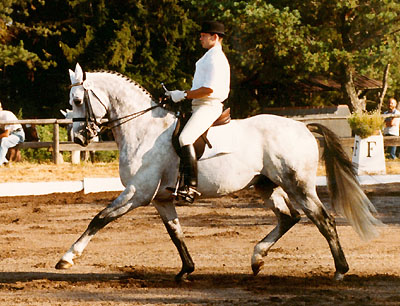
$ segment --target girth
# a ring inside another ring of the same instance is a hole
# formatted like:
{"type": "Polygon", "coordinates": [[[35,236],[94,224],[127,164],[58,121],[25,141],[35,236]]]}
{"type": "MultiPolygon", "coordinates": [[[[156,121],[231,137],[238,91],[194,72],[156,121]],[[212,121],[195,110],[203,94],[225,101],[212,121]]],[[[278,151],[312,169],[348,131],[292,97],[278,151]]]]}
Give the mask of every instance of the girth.
{"type": "MultiPolygon", "coordinates": [[[[179,136],[187,122],[191,118],[191,113],[181,113],[178,119],[174,132],[172,136],[172,143],[175,150],[179,157],[181,155],[181,151],[179,141],[179,136]]],[[[195,141],[194,146],[195,150],[197,159],[200,159],[204,152],[206,144],[209,148],[213,148],[211,144],[207,139],[207,135],[209,128],[195,141]]],[[[219,117],[211,126],[217,126],[226,124],[230,122],[231,120],[230,112],[230,108],[225,109],[219,117]]]]}

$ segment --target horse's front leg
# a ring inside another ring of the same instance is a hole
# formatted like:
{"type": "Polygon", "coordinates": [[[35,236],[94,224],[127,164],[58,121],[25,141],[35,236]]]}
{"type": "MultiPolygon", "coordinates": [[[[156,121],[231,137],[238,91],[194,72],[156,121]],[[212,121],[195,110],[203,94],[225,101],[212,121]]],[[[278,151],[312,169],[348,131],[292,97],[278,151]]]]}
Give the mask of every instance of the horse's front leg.
{"type": "Polygon", "coordinates": [[[159,213],[169,234],[179,253],[180,257],[182,261],[182,267],[180,272],[176,275],[175,280],[180,281],[185,277],[194,271],[194,263],[191,257],[184,241],[184,235],[177,215],[175,207],[172,201],[154,201],[154,205],[159,213]]]}
{"type": "Polygon", "coordinates": [[[74,259],[80,256],[94,235],[109,223],[125,214],[131,210],[142,205],[144,203],[140,201],[135,201],[132,199],[134,192],[134,186],[129,186],[112,203],[95,216],[89,224],[86,230],[80,237],[61,258],[54,268],[59,269],[67,269],[74,265],[74,259]]]}

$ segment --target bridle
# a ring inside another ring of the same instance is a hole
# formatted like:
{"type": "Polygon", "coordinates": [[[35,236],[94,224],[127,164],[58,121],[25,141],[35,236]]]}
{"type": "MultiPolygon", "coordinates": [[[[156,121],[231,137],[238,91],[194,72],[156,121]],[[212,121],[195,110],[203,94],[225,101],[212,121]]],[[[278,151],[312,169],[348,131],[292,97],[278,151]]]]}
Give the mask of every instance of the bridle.
{"type": "Polygon", "coordinates": [[[85,117],[72,118],[72,122],[85,122],[85,131],[90,137],[88,138],[93,138],[100,134],[104,133],[108,129],[112,129],[122,125],[156,108],[161,107],[165,107],[166,101],[164,100],[149,108],[108,121],[103,122],[99,122],[95,115],[93,111],[92,104],[90,101],[90,93],[96,98],[103,107],[108,114],[108,110],[106,106],[91,88],[85,87],[86,72],[84,73],[84,77],[82,82],[73,83],[70,88],[77,86],[83,86],[84,92],[83,102],[85,106],[85,117]]]}

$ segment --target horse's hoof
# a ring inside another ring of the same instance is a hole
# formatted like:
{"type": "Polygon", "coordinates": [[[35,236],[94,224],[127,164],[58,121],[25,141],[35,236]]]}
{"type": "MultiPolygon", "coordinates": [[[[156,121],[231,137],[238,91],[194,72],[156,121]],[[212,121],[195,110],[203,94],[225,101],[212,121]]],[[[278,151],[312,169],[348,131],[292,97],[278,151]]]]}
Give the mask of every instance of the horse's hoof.
{"type": "Polygon", "coordinates": [[[61,259],[56,265],[55,268],[58,269],[68,269],[73,266],[73,263],[71,263],[65,260],[61,259]]]}
{"type": "Polygon", "coordinates": [[[192,280],[190,276],[190,274],[185,274],[181,276],[179,274],[175,276],[175,281],[179,284],[192,282],[192,280]]]}
{"type": "Polygon", "coordinates": [[[190,274],[195,270],[194,265],[190,265],[183,268],[182,269],[175,277],[175,281],[178,283],[182,282],[186,282],[191,281],[190,276],[190,274]]]}
{"type": "Polygon", "coordinates": [[[262,267],[264,264],[264,262],[262,261],[258,261],[254,263],[253,263],[251,267],[252,267],[253,275],[255,276],[260,272],[262,267]]]}
{"type": "Polygon", "coordinates": [[[337,281],[342,281],[344,278],[344,273],[343,273],[336,271],[334,275],[334,280],[337,281]]]}

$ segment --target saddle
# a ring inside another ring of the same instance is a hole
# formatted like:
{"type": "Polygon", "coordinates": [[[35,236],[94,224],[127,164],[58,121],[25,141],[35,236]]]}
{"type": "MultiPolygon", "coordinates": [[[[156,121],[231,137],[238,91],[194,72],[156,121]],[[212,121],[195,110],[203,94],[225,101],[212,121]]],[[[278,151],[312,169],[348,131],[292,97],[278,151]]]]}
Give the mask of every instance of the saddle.
{"type": "MultiPolygon", "coordinates": [[[[188,120],[190,119],[191,113],[183,112],[178,116],[178,120],[174,131],[172,137],[172,143],[175,150],[179,157],[181,157],[181,148],[179,142],[179,136],[188,120]]],[[[209,148],[213,148],[211,144],[207,138],[207,134],[209,129],[208,129],[195,141],[194,146],[195,150],[197,159],[200,159],[203,154],[205,150],[206,144],[209,148]]],[[[219,117],[211,126],[217,126],[227,124],[231,121],[230,108],[225,109],[219,117]]]]}

